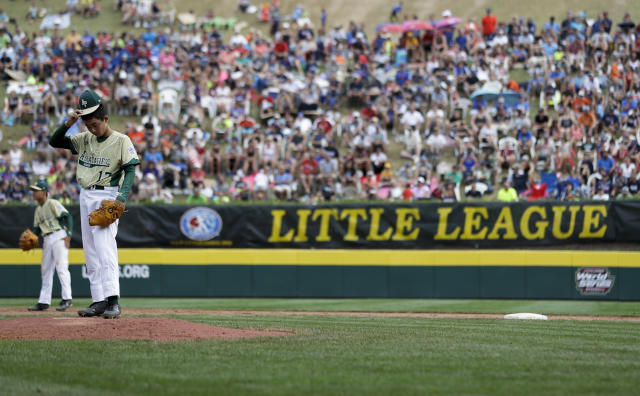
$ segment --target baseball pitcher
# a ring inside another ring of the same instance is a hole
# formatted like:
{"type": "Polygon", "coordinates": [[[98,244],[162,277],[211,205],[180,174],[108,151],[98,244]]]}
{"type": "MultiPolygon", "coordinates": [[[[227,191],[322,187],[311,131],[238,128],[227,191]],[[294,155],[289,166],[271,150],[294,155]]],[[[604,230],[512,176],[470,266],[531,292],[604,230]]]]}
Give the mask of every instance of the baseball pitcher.
{"type": "Polygon", "coordinates": [[[116,239],[118,220],[123,212],[135,175],[135,166],[140,164],[136,151],[128,136],[111,129],[108,124],[108,116],[99,95],[91,90],[85,90],[80,97],[78,109],[73,112],[65,123],[56,130],[49,140],[51,147],[70,149],[73,154],[78,154],[78,164],[76,174],[77,181],[82,188],[80,195],[80,210],[83,247],[92,298],[92,303],[89,307],[79,310],[78,314],[83,317],[102,316],[107,319],[120,317],[121,311],[118,299],[120,295],[118,257],[116,239]],[[65,136],[66,132],[81,116],[88,131],[69,137],[65,136]]]}

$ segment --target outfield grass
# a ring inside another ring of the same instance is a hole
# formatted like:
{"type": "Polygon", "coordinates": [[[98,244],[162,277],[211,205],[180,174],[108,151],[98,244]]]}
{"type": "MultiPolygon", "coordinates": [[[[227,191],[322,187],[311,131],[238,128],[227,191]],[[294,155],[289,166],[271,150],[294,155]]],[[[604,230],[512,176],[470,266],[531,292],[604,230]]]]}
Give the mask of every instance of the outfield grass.
{"type": "Polygon", "coordinates": [[[640,383],[640,336],[638,324],[625,322],[521,321],[454,319],[369,318],[304,316],[282,317],[264,316],[216,316],[198,315],[179,318],[225,327],[294,330],[294,336],[233,340],[208,340],[168,343],[120,340],[107,341],[0,341],[0,394],[116,394],[121,395],[170,394],[297,395],[302,394],[371,395],[474,394],[482,395],[553,394],[637,394],[640,383]]]}
{"type": "MultiPolygon", "coordinates": [[[[191,309],[214,310],[259,310],[308,311],[380,312],[489,313],[498,313],[503,314],[521,312],[532,312],[544,314],[570,315],[617,316],[640,316],[640,302],[556,300],[476,300],[454,299],[304,299],[252,298],[128,298],[124,297],[121,301],[123,308],[150,309],[191,309]]],[[[13,298],[0,299],[0,307],[25,307],[35,304],[35,299],[13,298]]],[[[74,299],[74,308],[82,307],[90,303],[89,299],[74,299]]]]}
{"type": "MultiPolygon", "coordinates": [[[[230,340],[204,340],[167,343],[128,340],[20,341],[0,341],[0,394],[100,395],[193,394],[274,395],[324,394],[337,395],[385,395],[460,394],[495,395],[638,394],[640,386],[640,323],[604,321],[513,321],[481,319],[437,319],[325,316],[293,316],[213,314],[202,313],[173,317],[222,327],[295,331],[292,336],[230,340]]],[[[562,314],[639,315],[640,302],[490,300],[264,299],[156,299],[124,298],[122,302],[125,310],[131,308],[409,312],[489,312],[500,313],[528,311],[562,314]]],[[[0,307],[22,307],[34,302],[26,299],[0,299],[0,307]]],[[[88,302],[76,298],[76,307],[88,302]]]]}

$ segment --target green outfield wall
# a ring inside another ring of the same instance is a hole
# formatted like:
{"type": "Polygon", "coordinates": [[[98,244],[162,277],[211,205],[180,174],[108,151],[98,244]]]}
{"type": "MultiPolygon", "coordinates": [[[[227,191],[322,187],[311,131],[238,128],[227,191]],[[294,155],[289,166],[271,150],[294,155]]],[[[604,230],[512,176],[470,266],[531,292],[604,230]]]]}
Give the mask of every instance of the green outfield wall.
{"type": "MultiPolygon", "coordinates": [[[[256,297],[449,298],[577,299],[640,300],[640,252],[526,250],[373,250],[221,249],[120,249],[121,292],[123,296],[256,297]]],[[[0,258],[0,297],[37,297],[40,286],[40,250],[26,253],[13,249],[4,249],[0,258]]],[[[77,297],[90,295],[81,249],[71,249],[70,256],[73,293],[77,297]]],[[[60,291],[57,280],[54,284],[54,295],[60,291]]]]}
{"type": "MultiPolygon", "coordinates": [[[[321,205],[232,205],[212,206],[160,205],[129,205],[119,224],[118,241],[123,296],[168,296],[345,297],[480,298],[526,298],[640,300],[640,201],[586,202],[544,202],[509,203],[437,204],[382,203],[321,205]],[[629,251],[616,251],[622,242],[629,251]],[[590,250],[596,244],[601,251],[590,250]]],[[[32,223],[35,206],[4,206],[0,213],[0,296],[37,296],[40,285],[40,249],[25,253],[17,249],[17,236],[32,223]]],[[[70,206],[75,225],[70,256],[74,296],[89,296],[89,291],[81,245],[81,231],[78,206],[70,206]]]]}

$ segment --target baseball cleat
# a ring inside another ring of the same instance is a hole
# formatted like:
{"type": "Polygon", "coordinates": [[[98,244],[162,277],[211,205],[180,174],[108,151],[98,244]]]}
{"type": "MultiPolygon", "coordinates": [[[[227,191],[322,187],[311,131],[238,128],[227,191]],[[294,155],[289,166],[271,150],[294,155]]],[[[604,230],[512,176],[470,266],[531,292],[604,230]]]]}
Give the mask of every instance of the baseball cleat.
{"type": "Polygon", "coordinates": [[[56,308],[57,311],[64,311],[73,305],[71,299],[67,300],[65,300],[63,299],[56,308]]]}
{"type": "Polygon", "coordinates": [[[37,304],[28,308],[29,311],[43,311],[48,310],[49,306],[49,304],[37,303],[37,304]]]}
{"type": "Polygon", "coordinates": [[[100,316],[104,313],[107,306],[107,301],[102,301],[93,303],[88,307],[82,309],[78,311],[78,315],[82,317],[91,317],[100,316]]]}
{"type": "Polygon", "coordinates": [[[109,306],[108,306],[106,310],[104,311],[103,316],[106,319],[115,319],[120,317],[121,312],[119,304],[113,304],[109,306]]]}

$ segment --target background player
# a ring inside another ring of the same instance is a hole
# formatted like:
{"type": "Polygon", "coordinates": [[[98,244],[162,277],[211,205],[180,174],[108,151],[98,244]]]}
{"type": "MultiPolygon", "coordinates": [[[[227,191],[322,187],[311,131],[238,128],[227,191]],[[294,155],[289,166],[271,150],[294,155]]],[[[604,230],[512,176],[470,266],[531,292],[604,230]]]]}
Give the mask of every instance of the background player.
{"type": "Polygon", "coordinates": [[[108,124],[108,116],[99,96],[93,90],[85,90],[79,99],[79,108],[72,113],[64,124],[58,128],[50,139],[50,145],[57,148],[64,148],[79,156],[76,177],[82,189],[80,195],[80,210],[83,247],[93,303],[88,307],[77,311],[80,316],[102,316],[106,318],[118,318],[121,312],[118,300],[120,293],[118,260],[116,239],[118,220],[105,227],[89,225],[89,214],[98,209],[104,200],[118,200],[125,203],[134,180],[136,165],[140,164],[137,154],[128,136],[112,130],[108,124]],[[89,132],[80,133],[71,137],[64,136],[66,132],[77,120],[81,117],[89,132]]]}
{"type": "Polygon", "coordinates": [[[70,274],[68,268],[68,251],[73,228],[73,219],[69,212],[56,200],[48,197],[48,186],[46,180],[40,180],[34,185],[30,186],[34,200],[39,204],[34,213],[33,231],[37,236],[43,235],[43,247],[41,269],[42,284],[39,299],[36,305],[29,307],[29,311],[43,311],[49,308],[51,301],[54,269],[56,269],[61,286],[61,293],[62,299],[56,310],[63,311],[72,306],[72,298],[70,274]]]}

